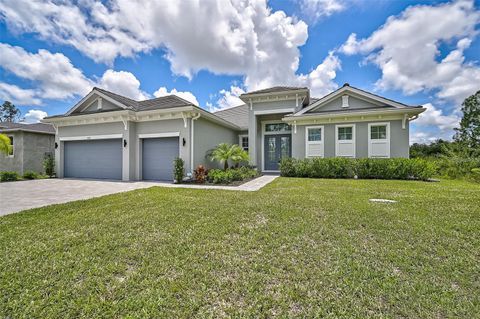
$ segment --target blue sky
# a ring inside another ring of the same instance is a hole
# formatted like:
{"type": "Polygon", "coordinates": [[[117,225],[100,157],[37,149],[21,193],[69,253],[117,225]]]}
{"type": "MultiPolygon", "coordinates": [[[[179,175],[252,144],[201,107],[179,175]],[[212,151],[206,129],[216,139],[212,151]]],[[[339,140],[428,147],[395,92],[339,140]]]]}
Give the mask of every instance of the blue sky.
{"type": "Polygon", "coordinates": [[[480,42],[478,38],[480,23],[479,1],[367,1],[353,0],[251,1],[246,4],[236,0],[163,2],[113,0],[101,3],[86,0],[77,5],[66,1],[62,4],[46,1],[0,0],[0,100],[11,100],[20,108],[28,121],[33,122],[44,116],[64,113],[95,85],[138,99],[150,98],[175,93],[211,110],[238,105],[241,92],[277,85],[293,85],[310,86],[313,96],[321,96],[348,82],[352,85],[412,105],[425,105],[428,110],[412,127],[412,141],[427,142],[439,137],[450,138],[459,118],[461,100],[480,89],[480,42]]]}

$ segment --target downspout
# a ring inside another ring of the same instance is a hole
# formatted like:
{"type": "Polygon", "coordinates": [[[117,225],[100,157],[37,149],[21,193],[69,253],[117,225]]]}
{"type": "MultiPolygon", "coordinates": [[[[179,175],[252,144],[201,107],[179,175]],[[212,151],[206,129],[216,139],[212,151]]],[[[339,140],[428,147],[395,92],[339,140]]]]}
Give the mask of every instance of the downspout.
{"type": "Polygon", "coordinates": [[[194,167],[194,125],[194,121],[200,118],[201,114],[199,113],[197,113],[197,115],[191,118],[191,126],[190,145],[190,164],[191,172],[193,175],[194,167]]]}

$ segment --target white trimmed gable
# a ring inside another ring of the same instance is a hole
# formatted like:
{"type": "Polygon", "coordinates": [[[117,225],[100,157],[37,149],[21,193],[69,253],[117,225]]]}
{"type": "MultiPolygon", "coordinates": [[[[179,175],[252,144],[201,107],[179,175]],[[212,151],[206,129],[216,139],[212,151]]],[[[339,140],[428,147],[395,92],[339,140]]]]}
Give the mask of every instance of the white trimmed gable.
{"type": "Polygon", "coordinates": [[[66,115],[88,112],[107,110],[112,110],[116,109],[121,110],[128,109],[128,107],[97,90],[93,89],[92,91],[81,100],[73,107],[66,113],[66,115]],[[100,102],[101,108],[99,109],[98,107],[100,102]]]}

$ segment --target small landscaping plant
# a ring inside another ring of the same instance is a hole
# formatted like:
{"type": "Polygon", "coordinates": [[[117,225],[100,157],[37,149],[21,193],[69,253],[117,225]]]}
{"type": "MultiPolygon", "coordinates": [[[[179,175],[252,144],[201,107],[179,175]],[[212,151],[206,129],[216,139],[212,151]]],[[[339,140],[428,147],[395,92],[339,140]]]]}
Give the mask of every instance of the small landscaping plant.
{"type": "Polygon", "coordinates": [[[18,173],[13,171],[3,171],[5,172],[0,172],[0,181],[2,182],[15,181],[19,180],[20,177],[18,173]]]}
{"type": "Polygon", "coordinates": [[[300,160],[291,158],[283,158],[280,164],[281,175],[288,177],[332,178],[351,178],[355,177],[363,179],[397,179],[404,180],[408,179],[427,180],[434,176],[437,168],[433,162],[420,159],[407,159],[403,158],[381,159],[364,158],[360,159],[336,158],[322,158],[304,159],[300,160]]]}
{"type": "Polygon", "coordinates": [[[41,176],[39,174],[33,171],[27,171],[23,174],[23,178],[29,180],[37,179],[41,176]]]}
{"type": "Polygon", "coordinates": [[[217,169],[213,169],[209,170],[208,175],[208,181],[215,184],[229,184],[236,181],[241,181],[249,179],[256,177],[259,173],[254,169],[246,166],[238,168],[230,168],[226,170],[217,169]]]}
{"type": "Polygon", "coordinates": [[[180,183],[183,181],[184,173],[184,160],[178,157],[177,156],[174,160],[174,172],[173,170],[174,176],[174,182],[176,183],[180,183]]]}
{"type": "Polygon", "coordinates": [[[44,168],[45,170],[45,174],[49,176],[50,178],[54,176],[55,172],[55,160],[54,156],[50,155],[47,155],[44,160],[43,163],[44,168]]]}
{"type": "Polygon", "coordinates": [[[216,161],[223,165],[224,170],[227,170],[229,166],[229,162],[233,163],[236,168],[242,163],[248,163],[249,159],[248,153],[239,146],[240,145],[234,144],[222,143],[218,145],[214,149],[209,151],[207,155],[211,161],[216,161]]]}
{"type": "Polygon", "coordinates": [[[196,169],[194,171],[194,175],[196,183],[203,184],[206,182],[207,178],[208,171],[207,170],[203,165],[198,165],[196,169]]]}

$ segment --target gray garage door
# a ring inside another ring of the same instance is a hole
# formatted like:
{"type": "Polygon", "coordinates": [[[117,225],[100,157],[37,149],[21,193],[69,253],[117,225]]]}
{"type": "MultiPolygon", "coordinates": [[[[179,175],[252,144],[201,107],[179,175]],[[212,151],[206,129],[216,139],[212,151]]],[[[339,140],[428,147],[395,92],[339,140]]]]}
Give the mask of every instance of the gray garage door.
{"type": "Polygon", "coordinates": [[[72,141],[64,142],[64,177],[103,179],[122,179],[122,139],[106,139],[104,140],[72,141]]]}
{"type": "Polygon", "coordinates": [[[144,180],[158,180],[173,181],[173,161],[179,154],[179,137],[167,137],[165,138],[151,138],[143,139],[142,168],[142,175],[144,180]]]}

